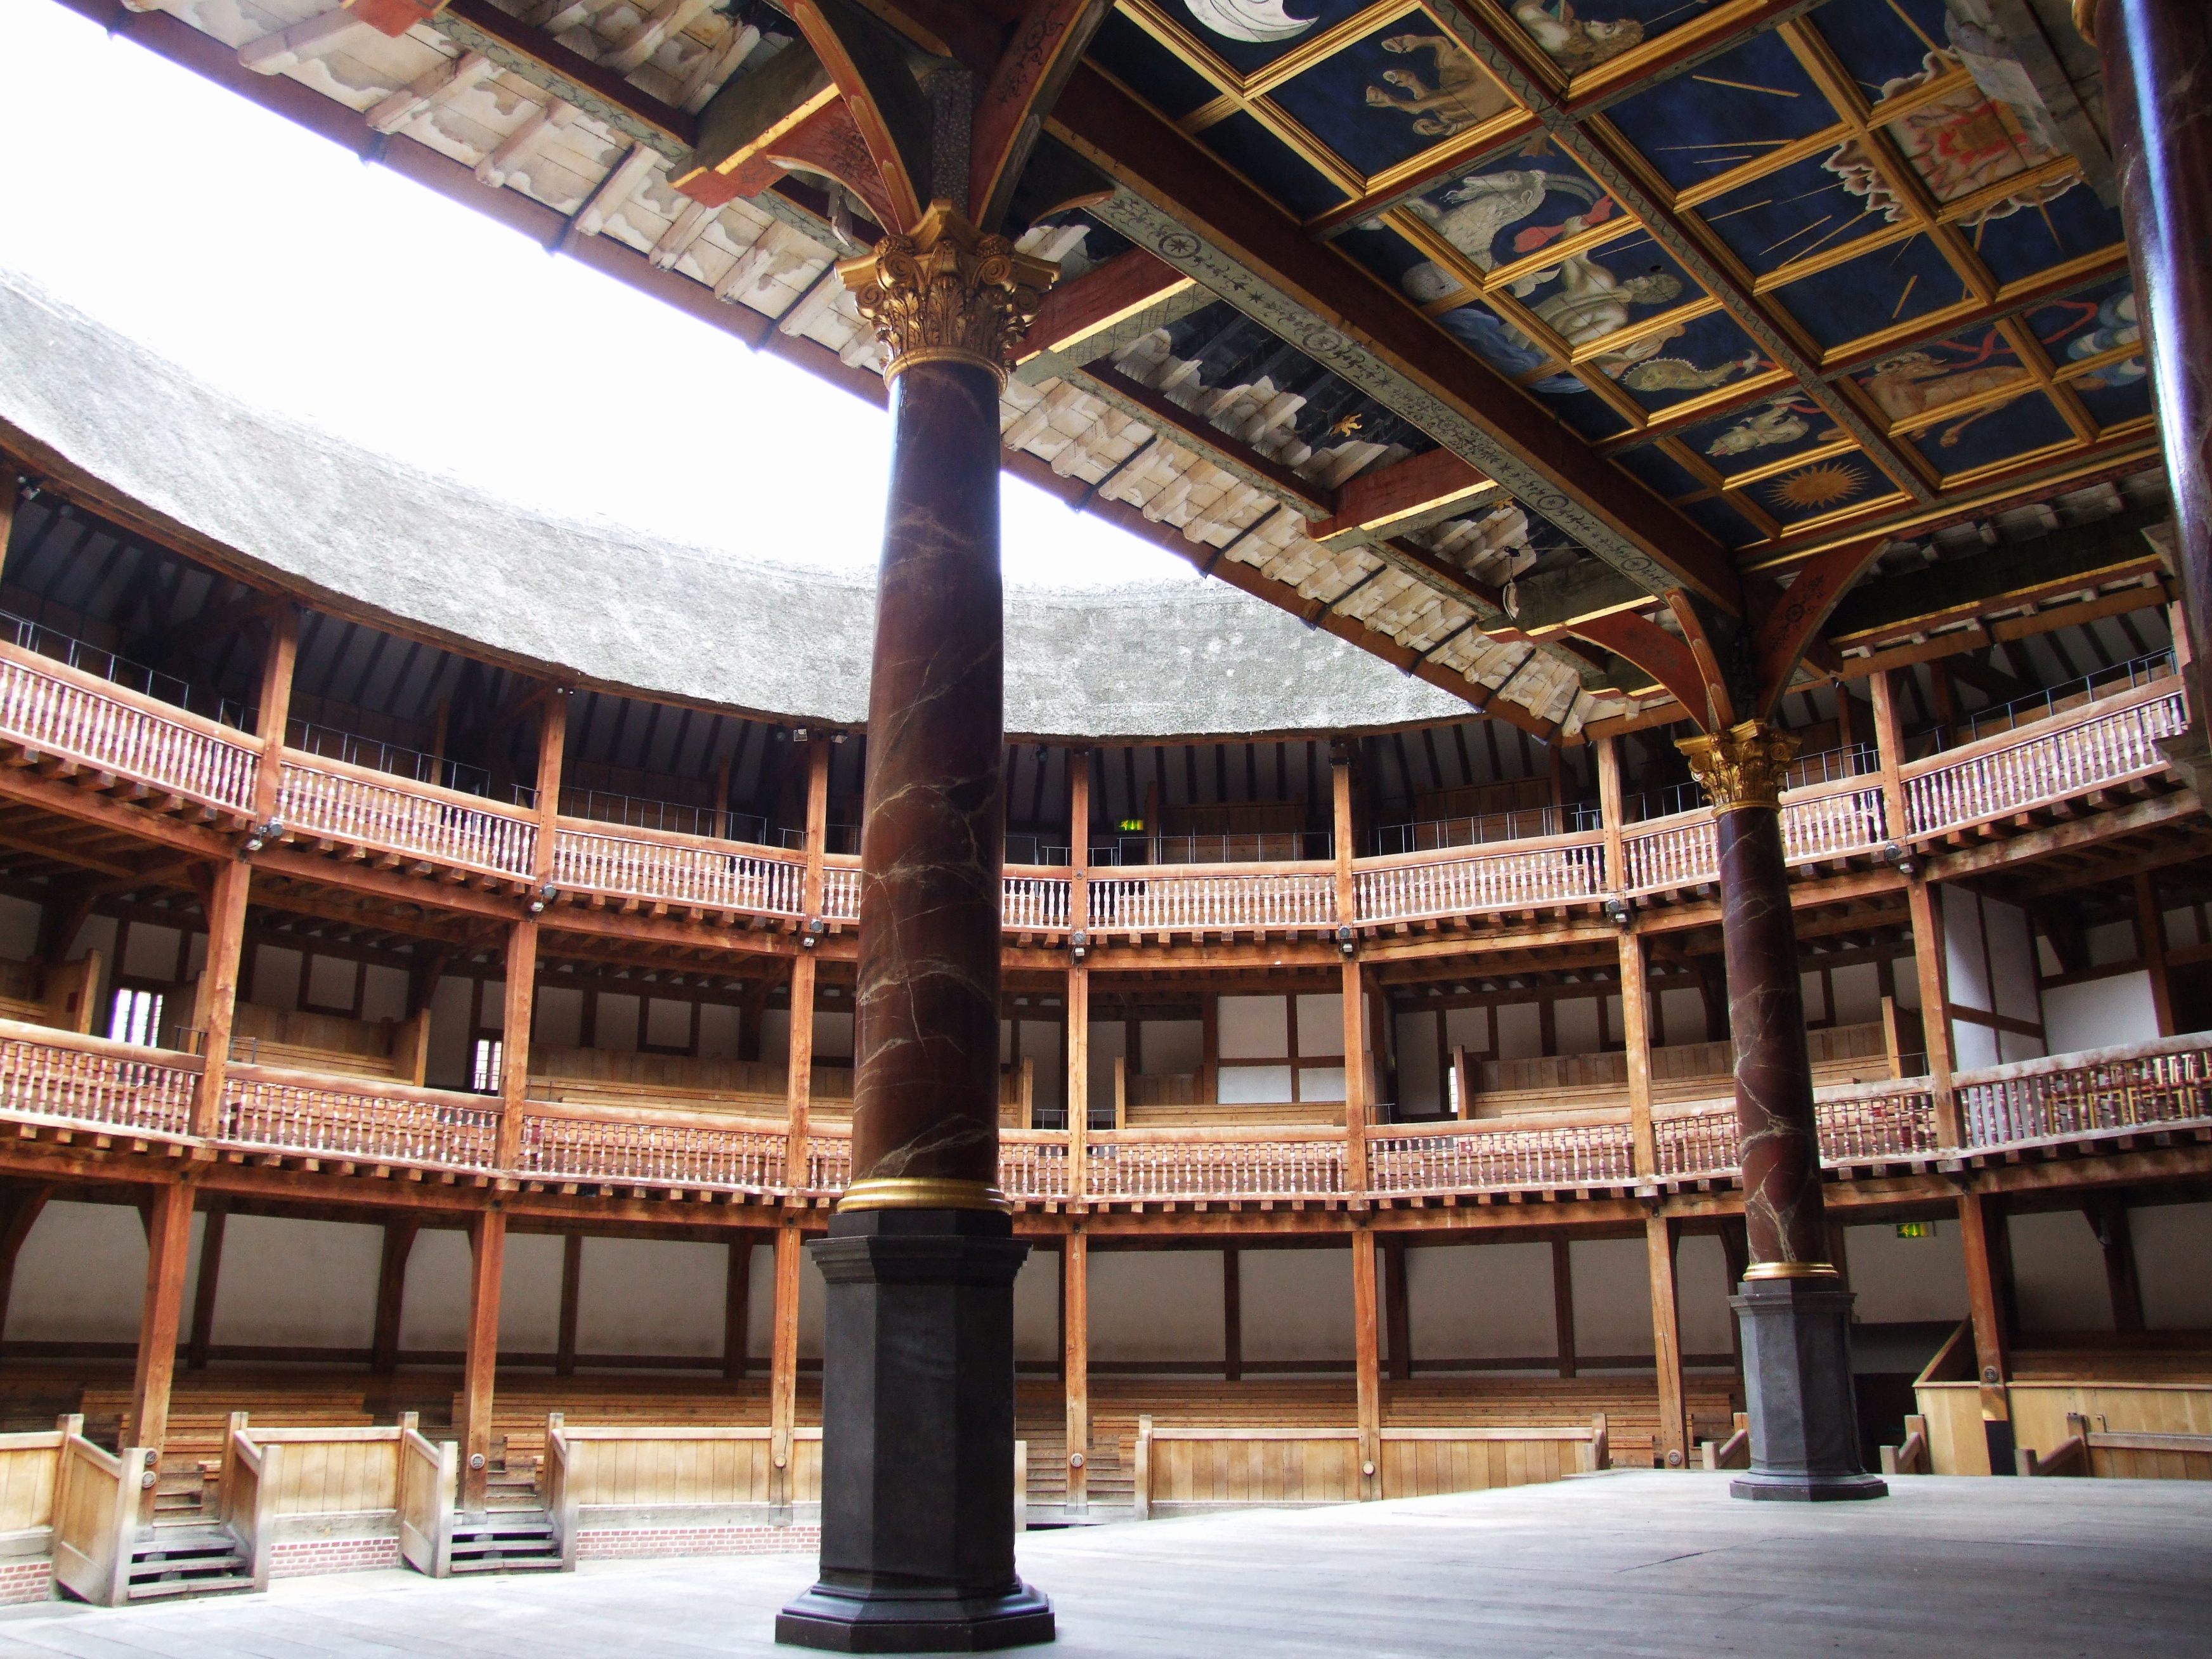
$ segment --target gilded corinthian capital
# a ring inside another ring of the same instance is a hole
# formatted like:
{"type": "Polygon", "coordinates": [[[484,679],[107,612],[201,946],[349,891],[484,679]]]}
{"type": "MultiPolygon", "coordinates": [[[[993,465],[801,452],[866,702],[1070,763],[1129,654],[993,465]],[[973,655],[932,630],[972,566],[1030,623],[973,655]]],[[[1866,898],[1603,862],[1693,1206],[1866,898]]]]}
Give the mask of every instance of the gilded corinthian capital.
{"type": "Polygon", "coordinates": [[[1800,745],[1797,738],[1767,722],[1750,720],[1719,732],[1680,739],[1678,744],[1697,780],[1719,811],[1753,806],[1776,808],[1786,772],[1800,745]]]}
{"type": "Polygon", "coordinates": [[[1054,264],[1018,252],[1006,237],[981,234],[948,201],[933,201],[911,234],[886,235],[869,254],[840,263],[837,271],[879,342],[887,380],[921,362],[959,362],[986,368],[1004,385],[1008,356],[1028,329],[1059,270],[1054,264]]]}

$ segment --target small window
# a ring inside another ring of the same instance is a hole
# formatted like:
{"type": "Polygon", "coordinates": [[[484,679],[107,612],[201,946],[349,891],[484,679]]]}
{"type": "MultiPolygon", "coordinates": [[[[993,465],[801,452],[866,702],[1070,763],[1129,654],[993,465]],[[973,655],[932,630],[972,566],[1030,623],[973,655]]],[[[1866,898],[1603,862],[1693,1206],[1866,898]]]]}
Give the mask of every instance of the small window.
{"type": "Polygon", "coordinates": [[[161,992],[119,987],[115,994],[108,1036],[111,1040],[148,1047],[157,1046],[164,1000],[161,992]]]}
{"type": "Polygon", "coordinates": [[[503,1054],[503,1041],[497,1038],[478,1038],[475,1043],[472,1089],[479,1094],[495,1094],[501,1092],[503,1054]]]}

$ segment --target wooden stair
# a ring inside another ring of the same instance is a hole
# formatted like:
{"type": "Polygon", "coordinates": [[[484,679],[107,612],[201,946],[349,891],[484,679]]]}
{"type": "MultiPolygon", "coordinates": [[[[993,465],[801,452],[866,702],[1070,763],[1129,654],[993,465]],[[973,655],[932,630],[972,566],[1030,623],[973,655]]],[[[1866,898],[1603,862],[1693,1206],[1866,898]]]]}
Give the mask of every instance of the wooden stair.
{"type": "Polygon", "coordinates": [[[482,1516],[456,1518],[453,1528],[450,1560],[453,1575],[544,1571],[558,1571],[562,1569],[561,1552],[549,1516],[541,1509],[495,1510],[482,1516]]]}
{"type": "Polygon", "coordinates": [[[238,1543],[228,1529],[200,1523],[157,1523],[133,1546],[127,1582],[129,1600],[133,1602],[196,1597],[252,1590],[254,1587],[250,1566],[238,1543]]]}

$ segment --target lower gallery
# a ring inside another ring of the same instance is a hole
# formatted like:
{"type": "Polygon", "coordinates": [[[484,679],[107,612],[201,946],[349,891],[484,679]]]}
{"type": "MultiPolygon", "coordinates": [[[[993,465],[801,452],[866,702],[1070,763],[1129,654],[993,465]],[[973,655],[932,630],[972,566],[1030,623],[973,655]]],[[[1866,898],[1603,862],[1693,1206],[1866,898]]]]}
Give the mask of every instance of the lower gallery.
{"type": "Polygon", "coordinates": [[[2195,236],[2205,204],[2209,21],[2191,0],[1466,7],[807,0],[531,9],[485,0],[61,4],[165,61],[889,409],[888,508],[873,577],[743,539],[708,550],[544,516],[251,407],[0,263],[0,1652],[933,1650],[1710,1651],[1754,1626],[1775,1651],[2181,1650],[2202,1637],[2212,1501],[2212,830],[2200,798],[2212,536],[2197,362],[2212,323],[2195,236]],[[1003,476],[1185,558],[1206,580],[1064,590],[1001,580],[1003,476]]]}

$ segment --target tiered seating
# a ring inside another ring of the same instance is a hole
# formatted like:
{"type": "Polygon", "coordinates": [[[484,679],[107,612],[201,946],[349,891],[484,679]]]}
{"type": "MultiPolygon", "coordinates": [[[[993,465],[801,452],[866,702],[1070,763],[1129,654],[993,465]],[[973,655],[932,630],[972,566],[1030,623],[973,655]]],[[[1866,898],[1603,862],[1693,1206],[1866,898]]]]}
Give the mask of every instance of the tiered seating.
{"type": "MultiPolygon", "coordinates": [[[[787,1109],[787,1067],[781,1061],[750,1061],[532,1045],[529,1095],[533,1099],[622,1111],[669,1110],[709,1113],[750,1120],[784,1121],[787,1109]]],[[[854,1073],[849,1065],[818,1061],[811,1071],[809,1122],[834,1127],[848,1124],[853,1109],[854,1073]]],[[[1002,1127],[1033,1127],[1034,1060],[1024,1060],[1018,1067],[1000,1067],[1000,1124],[1002,1127]]]]}
{"type": "Polygon", "coordinates": [[[356,1077],[421,1086],[427,1063],[429,1021],[427,1011],[404,1021],[362,1021],[321,1014],[280,1011],[241,1002],[235,1007],[231,1057],[236,1061],[330,1075],[356,1077]]]}
{"type": "MultiPolygon", "coordinates": [[[[1455,1054],[1472,1108],[1469,1116],[1480,1120],[1536,1113],[1563,1120],[1616,1115],[1629,1105],[1626,1054],[1618,1052],[1508,1060],[1471,1060],[1462,1050],[1455,1054]]],[[[1651,1052],[1651,1097],[1655,1108],[1686,1105],[1726,1097],[1732,1088],[1733,1044],[1721,1042],[1655,1048],[1651,1052]]],[[[1809,1030],[1807,1034],[1815,1087],[1881,1079],[1895,1075],[1883,1024],[1875,1023],[1809,1030]]]]}
{"type": "Polygon", "coordinates": [[[93,951],[76,961],[46,968],[37,963],[0,959],[0,1018],[84,1034],[92,1032],[97,1013],[94,1003],[101,973],[101,957],[93,951]]]}
{"type": "Polygon", "coordinates": [[[1115,1060],[1115,1127],[1132,1129],[1206,1127],[1228,1129],[1285,1127],[1341,1127],[1346,1121],[1343,1102],[1224,1103],[1206,1098],[1203,1077],[1191,1073],[1160,1074],[1127,1073],[1123,1060],[1115,1060]]]}

